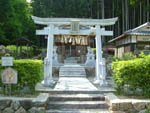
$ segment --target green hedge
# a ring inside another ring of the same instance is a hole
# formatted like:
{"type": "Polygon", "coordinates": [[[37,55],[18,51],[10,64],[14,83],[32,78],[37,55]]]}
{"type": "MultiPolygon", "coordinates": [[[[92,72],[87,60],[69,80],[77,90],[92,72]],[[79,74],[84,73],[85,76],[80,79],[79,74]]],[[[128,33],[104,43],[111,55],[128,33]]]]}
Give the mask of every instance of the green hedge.
{"type": "Polygon", "coordinates": [[[150,96],[150,56],[147,56],[147,57],[139,59],[132,60],[126,61],[122,61],[114,62],[112,63],[113,77],[115,81],[117,87],[116,88],[121,91],[123,91],[125,85],[128,85],[132,91],[136,93],[136,89],[138,89],[142,90],[143,95],[148,96],[150,96]]]}
{"type": "MultiPolygon", "coordinates": [[[[18,84],[16,85],[12,85],[16,88],[20,88],[25,87],[35,88],[34,87],[36,84],[37,83],[41,81],[43,77],[43,62],[40,60],[14,60],[13,63],[15,65],[11,68],[13,68],[18,71],[18,84]]],[[[1,72],[3,68],[4,70],[4,67],[0,66],[0,70],[1,72]]],[[[2,85],[1,78],[0,79],[0,85],[2,85]]],[[[1,65],[1,61],[0,64],[1,65]]]]}

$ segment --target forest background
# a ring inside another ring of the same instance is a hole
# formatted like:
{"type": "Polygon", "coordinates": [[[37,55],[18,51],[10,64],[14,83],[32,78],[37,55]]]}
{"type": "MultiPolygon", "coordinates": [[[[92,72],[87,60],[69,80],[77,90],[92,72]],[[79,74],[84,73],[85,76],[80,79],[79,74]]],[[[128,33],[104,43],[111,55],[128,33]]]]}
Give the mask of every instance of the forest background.
{"type": "Polygon", "coordinates": [[[107,41],[119,35],[128,30],[136,27],[146,22],[150,22],[150,0],[32,0],[30,3],[25,0],[0,0],[0,44],[7,45],[11,45],[15,44],[15,40],[16,40],[22,37],[25,37],[34,42],[35,45],[40,46],[41,46],[42,42],[44,42],[44,38],[36,38],[39,37],[35,35],[35,30],[42,27],[34,24],[31,18],[31,14],[32,15],[40,17],[50,17],[81,18],[88,18],[99,19],[108,18],[119,17],[118,21],[115,25],[115,26],[108,28],[109,29],[114,30],[114,36],[109,38],[108,37],[106,41],[107,41]]]}

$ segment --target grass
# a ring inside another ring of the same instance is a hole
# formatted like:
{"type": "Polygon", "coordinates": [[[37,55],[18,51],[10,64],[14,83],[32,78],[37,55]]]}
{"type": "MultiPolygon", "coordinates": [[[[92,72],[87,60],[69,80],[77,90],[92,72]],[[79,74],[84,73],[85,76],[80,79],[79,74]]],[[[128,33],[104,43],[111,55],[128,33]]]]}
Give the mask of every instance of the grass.
{"type": "MultiPolygon", "coordinates": [[[[23,91],[18,91],[20,90],[16,91],[12,91],[11,93],[11,96],[18,97],[35,97],[39,95],[41,93],[39,92],[34,90],[26,91],[27,92],[23,91]]],[[[5,88],[5,90],[1,88],[0,91],[0,96],[10,96],[10,93],[8,89],[7,92],[5,88]]]]}

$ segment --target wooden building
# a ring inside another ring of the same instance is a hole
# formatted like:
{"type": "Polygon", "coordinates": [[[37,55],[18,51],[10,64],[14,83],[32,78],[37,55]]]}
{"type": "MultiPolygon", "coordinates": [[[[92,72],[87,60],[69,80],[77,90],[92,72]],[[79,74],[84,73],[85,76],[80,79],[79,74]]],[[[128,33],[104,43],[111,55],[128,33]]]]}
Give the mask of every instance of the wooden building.
{"type": "Polygon", "coordinates": [[[140,54],[142,51],[146,54],[149,54],[150,52],[150,23],[148,22],[138,27],[131,30],[126,31],[125,33],[109,41],[109,43],[115,43],[116,48],[115,52],[115,56],[118,57],[122,57],[123,54],[129,52],[131,52],[135,54],[136,55],[140,54]]]}

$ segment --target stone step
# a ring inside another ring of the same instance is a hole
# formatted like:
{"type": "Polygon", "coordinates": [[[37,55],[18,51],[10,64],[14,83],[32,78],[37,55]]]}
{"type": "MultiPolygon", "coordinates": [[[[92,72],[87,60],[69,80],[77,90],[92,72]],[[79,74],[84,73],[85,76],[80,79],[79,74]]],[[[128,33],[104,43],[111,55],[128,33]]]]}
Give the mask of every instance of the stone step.
{"type": "Polygon", "coordinates": [[[60,70],[83,70],[81,71],[86,70],[82,67],[61,67],[60,70]]]}
{"type": "Polygon", "coordinates": [[[47,110],[46,113],[111,113],[106,109],[95,109],[97,110],[93,109],[95,110],[89,109],[84,110],[82,109],[73,109],[75,110],[69,109],[63,109],[59,110],[55,109],[57,110],[54,109],[52,110],[47,110]]]}
{"type": "Polygon", "coordinates": [[[98,94],[111,93],[115,91],[110,91],[100,90],[102,91],[98,90],[60,90],[46,89],[39,89],[36,91],[40,91],[44,93],[55,94],[98,94]]]}
{"type": "Polygon", "coordinates": [[[69,78],[74,77],[86,78],[86,75],[59,75],[59,77],[71,77],[69,78]]]}
{"type": "Polygon", "coordinates": [[[59,73],[60,72],[85,72],[85,69],[74,69],[70,68],[72,69],[60,69],[59,73]]]}
{"type": "Polygon", "coordinates": [[[74,109],[108,109],[108,106],[105,101],[51,101],[47,104],[46,108],[47,110],[50,109],[71,109],[69,108],[74,109]]]}
{"type": "Polygon", "coordinates": [[[59,75],[86,75],[86,73],[84,72],[59,72],[59,75]]]}
{"type": "Polygon", "coordinates": [[[65,64],[64,63],[63,67],[60,68],[68,68],[66,67],[71,68],[84,68],[84,64],[83,66],[76,64],[71,65],[65,64]]]}
{"type": "Polygon", "coordinates": [[[112,89],[114,90],[110,89],[112,90],[103,90],[105,89],[99,90],[63,90],[59,89],[61,90],[46,89],[37,89],[37,91],[40,91],[44,93],[47,93],[55,95],[60,94],[100,94],[109,93],[113,93],[117,90],[112,89]]]}
{"type": "Polygon", "coordinates": [[[85,70],[83,69],[60,69],[60,72],[85,72],[85,70]]]}
{"type": "Polygon", "coordinates": [[[86,74],[85,71],[79,71],[75,70],[77,71],[73,70],[68,70],[70,71],[64,70],[63,71],[61,70],[60,69],[59,73],[71,73],[69,74],[74,73],[78,73],[76,74],[80,73],[78,74],[82,73],[86,74]]]}
{"type": "Polygon", "coordinates": [[[52,101],[105,101],[105,98],[103,94],[75,94],[77,95],[73,94],[72,95],[66,94],[59,94],[55,95],[49,95],[49,100],[52,101]]]}
{"type": "Polygon", "coordinates": [[[64,60],[64,63],[77,63],[77,61],[75,60],[64,60]]]}

